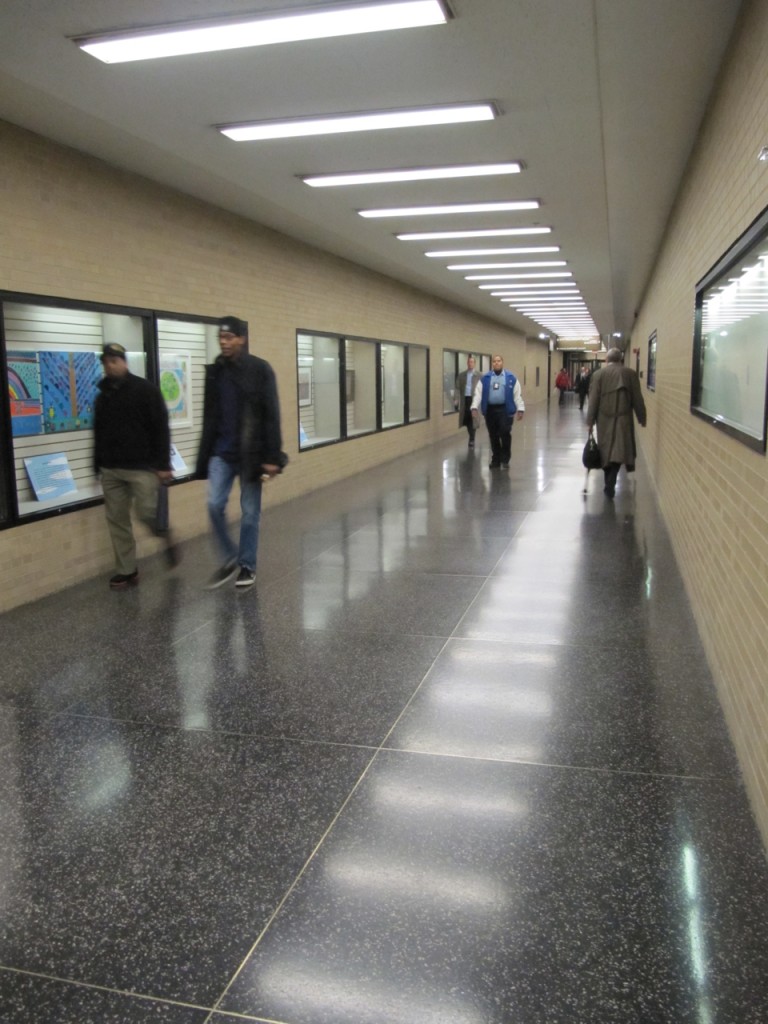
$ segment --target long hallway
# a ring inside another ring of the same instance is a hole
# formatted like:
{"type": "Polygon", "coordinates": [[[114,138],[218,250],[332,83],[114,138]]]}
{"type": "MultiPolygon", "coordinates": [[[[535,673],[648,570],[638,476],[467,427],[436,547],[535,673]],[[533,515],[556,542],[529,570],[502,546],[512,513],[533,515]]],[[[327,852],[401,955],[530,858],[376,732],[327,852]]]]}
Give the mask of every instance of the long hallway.
{"type": "Polygon", "coordinates": [[[636,482],[621,474],[615,502],[608,502],[594,473],[584,497],[583,419],[575,404],[531,409],[514,431],[510,470],[489,470],[487,434],[469,451],[465,434],[265,513],[257,584],[251,591],[201,589],[211,569],[208,537],[186,544],[181,568],[167,575],[159,557],[143,562],[137,590],[115,594],[101,577],[0,617],[4,661],[0,689],[0,1021],[4,1024],[219,1024],[236,1020],[310,1024],[763,1024],[768,1020],[768,872],[670,545],[640,459],[636,482]]]}

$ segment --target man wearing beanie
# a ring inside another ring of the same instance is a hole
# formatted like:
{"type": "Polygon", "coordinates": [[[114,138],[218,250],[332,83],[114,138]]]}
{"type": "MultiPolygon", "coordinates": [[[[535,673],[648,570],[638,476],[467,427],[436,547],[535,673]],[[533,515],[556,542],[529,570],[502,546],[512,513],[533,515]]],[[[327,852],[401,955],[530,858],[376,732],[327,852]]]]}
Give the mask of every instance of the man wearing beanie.
{"type": "Polygon", "coordinates": [[[275,375],[269,363],[246,352],[247,326],[238,317],[228,316],[219,320],[219,342],[221,353],[213,364],[206,367],[203,425],[196,475],[208,481],[208,511],[221,563],[209,581],[209,589],[219,587],[237,575],[236,587],[248,587],[254,584],[255,578],[263,479],[270,479],[280,473],[288,458],[281,451],[280,413],[275,375]],[[235,478],[239,476],[241,516],[239,544],[235,545],[229,533],[226,518],[226,507],[235,478]]]}
{"type": "Polygon", "coordinates": [[[106,519],[115,555],[116,573],[109,581],[110,589],[124,590],[138,583],[136,548],[131,519],[132,504],[138,518],[156,535],[166,539],[166,560],[171,569],[179,560],[166,522],[158,519],[159,486],[173,478],[170,463],[170,435],[167,408],[160,389],[143,378],[130,373],[124,346],[114,343],[104,344],[101,359],[105,377],[99,383],[94,412],[95,449],[94,453],[95,471],[101,478],[106,519]]]}

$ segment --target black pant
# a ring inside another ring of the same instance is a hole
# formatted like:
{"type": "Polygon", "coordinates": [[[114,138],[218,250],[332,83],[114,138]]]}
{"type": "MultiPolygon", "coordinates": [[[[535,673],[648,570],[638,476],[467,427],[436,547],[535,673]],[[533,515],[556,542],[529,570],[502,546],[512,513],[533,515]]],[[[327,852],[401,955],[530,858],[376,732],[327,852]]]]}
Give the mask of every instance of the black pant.
{"type": "Polygon", "coordinates": [[[501,405],[497,406],[488,405],[485,418],[492,450],[492,462],[496,465],[509,463],[511,455],[511,434],[513,418],[507,415],[505,406],[501,405]]]}
{"type": "Polygon", "coordinates": [[[463,396],[463,424],[467,429],[469,437],[469,441],[473,443],[475,438],[476,431],[473,417],[471,412],[472,396],[463,396]]]}
{"type": "Polygon", "coordinates": [[[621,464],[614,462],[610,462],[604,468],[604,490],[607,495],[612,497],[614,493],[618,475],[621,464]]]}

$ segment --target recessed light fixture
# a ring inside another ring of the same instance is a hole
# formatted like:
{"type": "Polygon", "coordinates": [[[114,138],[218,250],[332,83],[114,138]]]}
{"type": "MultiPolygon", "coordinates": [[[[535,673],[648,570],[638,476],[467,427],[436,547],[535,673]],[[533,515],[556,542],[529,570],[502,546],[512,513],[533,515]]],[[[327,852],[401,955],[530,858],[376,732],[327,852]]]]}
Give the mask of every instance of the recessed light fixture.
{"type": "Polygon", "coordinates": [[[479,263],[450,265],[445,268],[452,271],[458,271],[488,269],[510,269],[551,267],[566,266],[566,261],[561,260],[559,261],[538,261],[498,263],[489,263],[485,264],[479,263]]]}
{"type": "Polygon", "coordinates": [[[517,211],[538,209],[540,205],[536,199],[528,201],[518,201],[471,203],[414,207],[386,208],[359,210],[359,215],[366,218],[377,218],[438,215],[446,214],[487,213],[517,211]]]}
{"type": "Polygon", "coordinates": [[[331,187],[364,185],[483,176],[494,176],[514,174],[521,172],[521,165],[518,161],[508,163],[456,166],[348,173],[312,175],[300,178],[304,183],[312,187],[331,187]]]}
{"type": "Polygon", "coordinates": [[[768,145],[761,148],[758,154],[758,160],[762,162],[768,162],[768,145]]]}
{"type": "Polygon", "coordinates": [[[478,256],[519,255],[545,253],[555,253],[560,251],[560,246],[540,246],[537,247],[495,248],[481,249],[447,250],[425,252],[425,256],[432,258],[438,257],[451,258],[478,256]]]}
{"type": "Polygon", "coordinates": [[[500,237],[506,236],[540,234],[551,233],[551,227],[523,227],[521,228],[482,229],[467,231],[450,231],[409,233],[397,235],[398,240],[412,241],[448,239],[453,238],[500,237]]]}
{"type": "Polygon", "coordinates": [[[216,126],[221,133],[235,141],[251,141],[401,128],[452,124],[491,120],[497,115],[492,103],[471,104],[460,103],[445,106],[371,112],[348,113],[337,115],[306,117],[216,126]]]}
{"type": "Polygon", "coordinates": [[[441,24],[447,22],[447,14],[440,0],[390,0],[390,2],[342,3],[330,4],[318,8],[213,20],[197,21],[75,37],[74,42],[86,52],[106,63],[117,63],[189,54],[251,47],[302,40],[315,39],[441,24]]]}

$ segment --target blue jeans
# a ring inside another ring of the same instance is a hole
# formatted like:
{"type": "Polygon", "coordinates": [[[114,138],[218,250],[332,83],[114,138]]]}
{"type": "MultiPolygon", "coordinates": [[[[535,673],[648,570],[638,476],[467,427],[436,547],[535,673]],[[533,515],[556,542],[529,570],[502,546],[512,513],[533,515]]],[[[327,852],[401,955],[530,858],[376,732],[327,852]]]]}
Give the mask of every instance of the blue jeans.
{"type": "Polygon", "coordinates": [[[239,549],[235,546],[229,533],[226,521],[226,507],[235,478],[239,476],[239,467],[217,456],[212,456],[208,464],[208,510],[217,546],[225,563],[236,561],[241,566],[255,573],[261,508],[262,481],[245,482],[240,476],[240,503],[242,516],[240,528],[239,549]]]}

